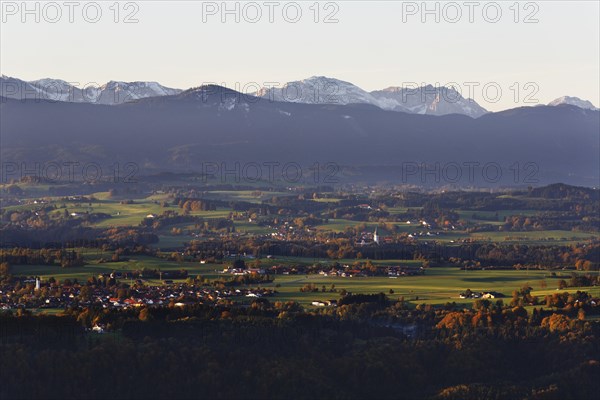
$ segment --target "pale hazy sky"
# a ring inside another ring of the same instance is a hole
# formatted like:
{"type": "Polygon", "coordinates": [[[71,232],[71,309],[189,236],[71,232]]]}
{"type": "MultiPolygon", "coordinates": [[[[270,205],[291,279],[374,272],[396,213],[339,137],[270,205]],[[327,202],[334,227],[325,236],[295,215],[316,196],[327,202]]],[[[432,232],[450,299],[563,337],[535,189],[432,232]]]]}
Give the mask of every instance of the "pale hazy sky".
{"type": "Polygon", "coordinates": [[[149,1],[121,2],[115,15],[114,1],[98,2],[102,14],[96,18],[96,6],[87,1],[75,2],[70,23],[69,8],[61,0],[48,7],[45,2],[29,2],[27,6],[34,13],[25,15],[21,1],[3,1],[0,32],[0,73],[28,80],[50,77],[83,84],[92,82],[150,80],[172,87],[185,88],[213,81],[246,92],[256,86],[251,83],[288,82],[319,74],[349,81],[369,91],[409,83],[458,84],[464,97],[469,97],[468,82],[478,82],[470,96],[489,110],[498,110],[526,104],[524,99],[546,103],[562,95],[578,96],[600,106],[600,9],[598,0],[588,1],[555,1],[519,2],[515,8],[515,1],[481,2],[428,2],[426,7],[434,12],[425,16],[422,2],[390,1],[363,1],[309,2],[276,1],[272,7],[264,2],[228,2],[226,6],[235,12],[223,16],[223,3],[193,1],[173,2],[149,1]],[[131,13],[138,22],[124,23],[125,17],[131,13]],[[324,23],[330,13],[337,22],[324,23]],[[296,3],[303,14],[296,18],[296,3]],[[500,97],[495,94],[498,87],[503,91],[500,97]],[[315,23],[315,9],[320,10],[315,23]],[[482,93],[485,84],[489,92],[482,93]],[[271,9],[273,22],[269,21],[271,9]]]}

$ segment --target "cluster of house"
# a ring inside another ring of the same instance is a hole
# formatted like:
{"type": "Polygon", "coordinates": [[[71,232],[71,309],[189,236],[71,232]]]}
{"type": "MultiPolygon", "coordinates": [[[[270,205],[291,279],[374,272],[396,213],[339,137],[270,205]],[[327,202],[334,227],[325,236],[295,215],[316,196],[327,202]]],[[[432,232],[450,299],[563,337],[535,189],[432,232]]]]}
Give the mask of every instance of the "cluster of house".
{"type": "Polygon", "coordinates": [[[369,275],[366,273],[368,272],[353,268],[348,268],[350,269],[342,270],[338,270],[334,269],[327,271],[323,270],[319,271],[319,274],[325,276],[335,276],[352,278],[353,277],[365,277],[369,275]]]}
{"type": "Polygon", "coordinates": [[[419,266],[420,267],[408,266],[387,266],[386,270],[388,277],[393,278],[401,277],[403,276],[407,276],[424,275],[425,271],[423,267],[419,266]]]}
{"type": "Polygon", "coordinates": [[[414,232],[409,234],[408,237],[410,238],[414,238],[426,236],[432,237],[434,236],[438,236],[441,234],[443,234],[443,232],[437,231],[429,231],[425,232],[414,232]]]}
{"type": "Polygon", "coordinates": [[[350,278],[355,277],[380,276],[398,277],[405,276],[423,275],[426,271],[420,266],[393,266],[377,267],[375,270],[367,268],[361,268],[344,264],[335,264],[331,265],[275,265],[260,271],[264,271],[269,274],[278,275],[276,274],[289,275],[301,275],[318,274],[324,276],[346,277],[350,278]]]}
{"type": "Polygon", "coordinates": [[[243,269],[239,268],[224,268],[220,273],[224,274],[228,274],[236,276],[251,275],[265,275],[266,271],[264,269],[256,268],[243,269]]]}
{"type": "Polygon", "coordinates": [[[318,307],[336,307],[337,305],[337,300],[326,300],[324,301],[312,301],[311,305],[318,307]]]}
{"type": "Polygon", "coordinates": [[[459,297],[462,299],[492,299],[505,297],[503,294],[495,291],[474,292],[468,289],[467,290],[466,292],[460,293],[459,297]]]}
{"type": "Polygon", "coordinates": [[[231,298],[251,297],[256,298],[273,295],[273,291],[269,289],[256,289],[244,288],[236,289],[230,288],[222,289],[218,289],[202,286],[183,284],[177,284],[169,286],[146,286],[131,290],[130,297],[123,299],[111,297],[107,299],[100,297],[96,299],[96,303],[101,302],[105,308],[111,307],[116,308],[169,305],[180,306],[191,305],[201,303],[215,303],[221,300],[231,298]]]}
{"type": "MultiPolygon", "coordinates": [[[[117,296],[114,288],[98,286],[64,285],[50,287],[48,283],[40,284],[40,280],[36,280],[34,285],[25,286],[5,285],[0,288],[0,309],[6,310],[21,308],[65,308],[83,306],[101,306],[105,308],[126,308],[131,307],[168,305],[181,306],[200,303],[215,303],[223,299],[233,298],[270,296],[274,293],[271,289],[235,288],[220,289],[211,287],[182,283],[160,286],[149,286],[135,285],[129,288],[126,296],[117,296]]],[[[30,283],[23,280],[23,284],[30,283]]]]}
{"type": "Polygon", "coordinates": [[[424,229],[428,229],[425,231],[417,231],[411,232],[408,236],[409,238],[428,237],[433,237],[437,236],[442,235],[447,232],[456,230],[456,227],[453,225],[444,226],[441,230],[433,230],[436,226],[435,222],[433,225],[425,220],[414,221],[408,220],[405,223],[408,225],[412,225],[419,226],[424,229]]]}
{"type": "Polygon", "coordinates": [[[315,230],[308,226],[300,227],[293,226],[289,221],[285,221],[278,226],[274,226],[268,225],[266,227],[276,230],[269,235],[272,239],[289,240],[299,240],[304,239],[311,238],[312,233],[315,230]]]}

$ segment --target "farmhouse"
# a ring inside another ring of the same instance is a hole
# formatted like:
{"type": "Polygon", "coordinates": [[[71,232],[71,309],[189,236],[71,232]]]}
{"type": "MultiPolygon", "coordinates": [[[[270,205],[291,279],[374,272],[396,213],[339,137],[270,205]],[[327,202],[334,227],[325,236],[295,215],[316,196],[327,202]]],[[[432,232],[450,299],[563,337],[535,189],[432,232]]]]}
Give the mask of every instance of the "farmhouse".
{"type": "Polygon", "coordinates": [[[318,307],[329,307],[327,306],[333,307],[337,306],[337,300],[327,300],[325,301],[312,301],[311,305],[318,307]]]}
{"type": "Polygon", "coordinates": [[[490,299],[506,297],[501,293],[493,291],[484,291],[483,293],[482,291],[481,297],[484,299],[490,299]]]}

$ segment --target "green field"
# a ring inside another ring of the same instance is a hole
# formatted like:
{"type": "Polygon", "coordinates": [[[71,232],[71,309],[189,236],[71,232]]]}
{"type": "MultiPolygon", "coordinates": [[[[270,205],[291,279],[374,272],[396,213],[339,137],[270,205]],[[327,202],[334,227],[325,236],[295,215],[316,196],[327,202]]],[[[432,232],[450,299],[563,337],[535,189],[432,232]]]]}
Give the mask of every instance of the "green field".
{"type": "MultiPolygon", "coordinates": [[[[319,275],[299,276],[277,276],[274,283],[265,287],[281,285],[275,288],[279,293],[277,298],[283,300],[295,300],[305,305],[309,305],[312,301],[334,299],[338,298],[339,293],[302,293],[299,289],[307,283],[314,283],[320,289],[324,284],[328,290],[333,283],[337,290],[345,289],[350,292],[368,294],[383,292],[392,299],[397,299],[401,297],[414,304],[443,304],[447,302],[455,302],[459,304],[471,304],[473,300],[459,299],[459,294],[467,289],[474,291],[496,291],[505,294],[504,302],[510,301],[512,291],[527,285],[533,287],[532,294],[541,298],[556,291],[560,278],[550,278],[547,271],[462,271],[455,268],[429,268],[424,276],[402,277],[395,279],[384,277],[347,278],[339,277],[327,277],[319,275]],[[546,282],[548,288],[542,289],[541,284],[542,279],[546,282]],[[394,294],[388,294],[390,289],[394,290],[394,294]]],[[[600,295],[600,287],[593,288],[571,288],[563,291],[572,291],[581,290],[600,295]]],[[[567,273],[564,278],[568,279],[567,273]]]]}
{"type": "Polygon", "coordinates": [[[533,216],[539,213],[539,211],[533,210],[506,210],[492,211],[470,210],[457,210],[459,217],[469,222],[480,223],[485,223],[495,225],[499,225],[503,224],[506,217],[519,215],[522,216],[533,216]],[[492,219],[497,215],[498,216],[497,221],[477,219],[472,216],[476,215],[480,218],[492,219]]]}
{"type": "MultiPolygon", "coordinates": [[[[164,199],[164,196],[159,195],[155,195],[139,199],[134,199],[132,204],[121,204],[122,198],[116,199],[109,198],[106,192],[93,193],[95,200],[90,202],[84,202],[64,201],[57,197],[49,197],[46,204],[24,204],[5,207],[7,211],[18,210],[36,210],[44,207],[55,206],[58,208],[49,212],[50,215],[62,213],[66,210],[70,213],[102,213],[110,215],[110,218],[102,220],[93,225],[99,227],[137,226],[145,218],[150,214],[160,215],[165,211],[174,211],[181,214],[183,210],[176,205],[170,205],[166,207],[162,207],[159,199],[164,199]]],[[[227,218],[231,210],[226,208],[220,208],[214,211],[191,211],[189,215],[207,218],[227,218]]]]}

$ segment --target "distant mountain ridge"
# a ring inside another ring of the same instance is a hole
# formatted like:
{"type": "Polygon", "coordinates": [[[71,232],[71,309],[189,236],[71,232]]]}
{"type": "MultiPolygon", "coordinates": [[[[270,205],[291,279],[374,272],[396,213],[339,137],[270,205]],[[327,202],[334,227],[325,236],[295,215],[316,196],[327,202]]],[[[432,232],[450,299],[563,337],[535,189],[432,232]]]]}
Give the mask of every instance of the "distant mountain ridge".
{"type": "Polygon", "coordinates": [[[165,87],[156,82],[131,82],[111,81],[99,86],[90,84],[82,88],[73,85],[63,80],[46,78],[28,82],[15,78],[7,77],[3,75],[0,79],[0,96],[21,100],[25,99],[83,103],[114,105],[149,97],[175,95],[182,90],[165,87]]]}
{"type": "MultiPolygon", "coordinates": [[[[454,88],[428,85],[416,88],[389,87],[384,89],[368,92],[349,82],[323,76],[314,76],[303,80],[289,82],[280,87],[276,86],[265,87],[247,96],[254,96],[271,101],[304,104],[321,104],[338,105],[361,104],[374,106],[385,110],[409,113],[439,116],[453,114],[462,114],[476,119],[489,112],[474,100],[465,98],[454,88]]],[[[0,80],[0,96],[19,100],[29,99],[112,105],[116,105],[151,97],[170,96],[185,92],[180,89],[165,87],[156,82],[131,82],[111,81],[103,85],[92,85],[81,88],[76,87],[63,80],[46,78],[33,81],[26,81],[1,75],[0,80]]],[[[563,96],[549,103],[550,107],[567,104],[590,110],[599,110],[591,102],[568,96],[563,96]]]]}
{"type": "Polygon", "coordinates": [[[277,101],[310,104],[366,104],[373,105],[385,110],[432,115],[461,114],[476,118],[488,112],[473,100],[465,99],[454,89],[442,87],[434,87],[430,85],[415,89],[391,88],[378,91],[368,92],[349,82],[322,76],[314,76],[305,80],[289,82],[279,88],[264,88],[253,94],[259,97],[277,101]]]}

